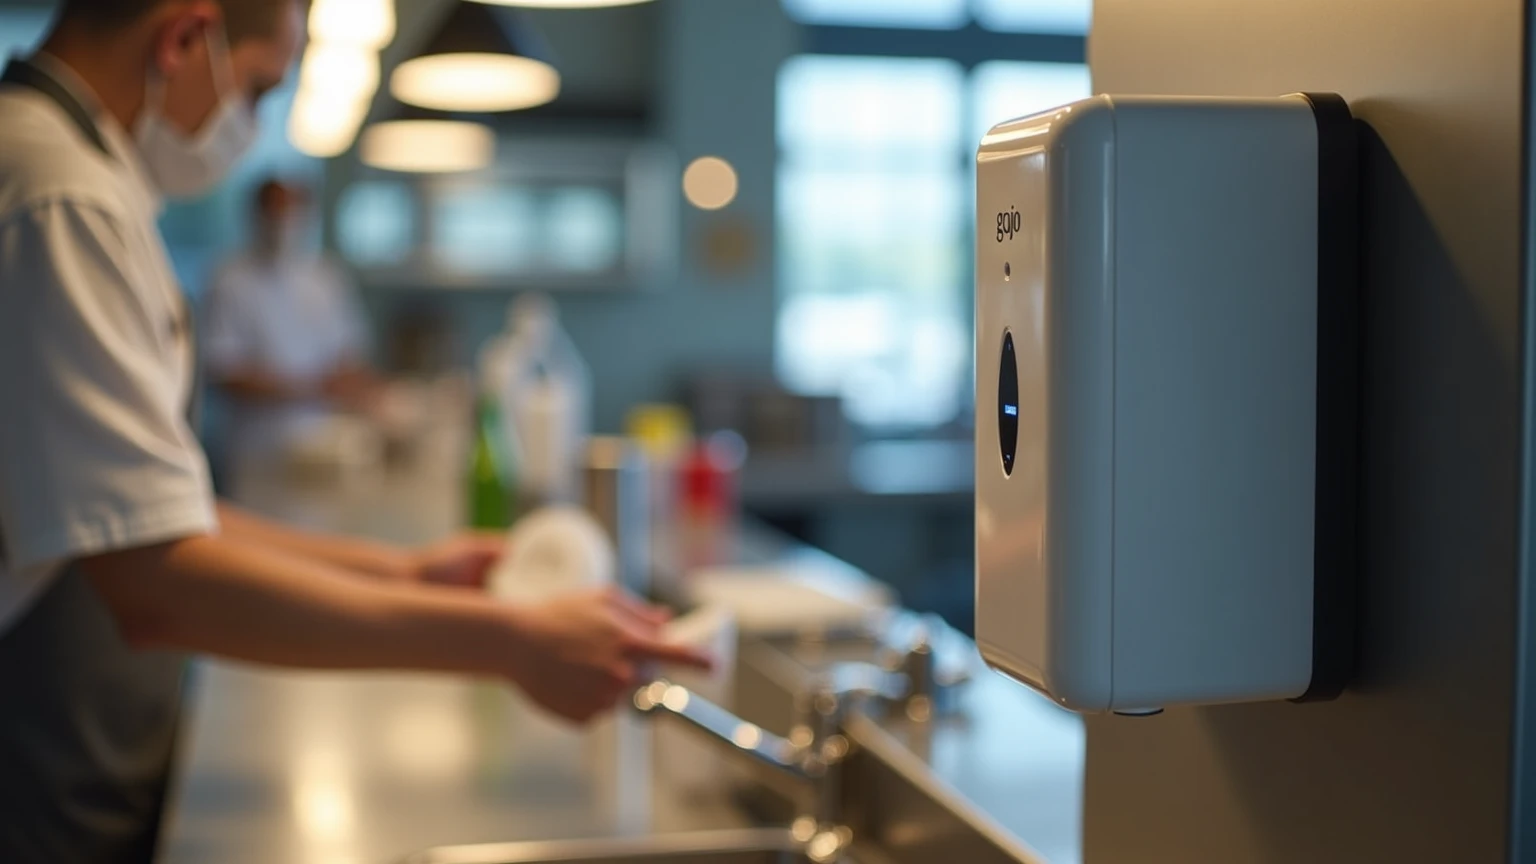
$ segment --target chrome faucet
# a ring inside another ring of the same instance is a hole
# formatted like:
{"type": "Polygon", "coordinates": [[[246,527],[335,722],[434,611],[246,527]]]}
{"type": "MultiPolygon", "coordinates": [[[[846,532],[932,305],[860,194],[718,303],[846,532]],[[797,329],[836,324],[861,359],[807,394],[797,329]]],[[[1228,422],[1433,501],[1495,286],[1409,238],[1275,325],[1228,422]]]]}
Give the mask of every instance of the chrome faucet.
{"type": "Polygon", "coordinates": [[[962,685],[969,681],[978,658],[970,642],[936,615],[921,615],[905,612],[897,615],[884,629],[881,641],[881,666],[903,683],[904,691],[895,703],[911,721],[926,722],[937,716],[953,712],[962,685]]]}
{"type": "Polygon", "coordinates": [[[841,815],[841,765],[850,752],[850,743],[840,730],[847,713],[864,704],[898,708],[913,722],[926,722],[954,701],[947,697],[969,678],[969,663],[953,661],[944,638],[954,633],[939,619],[902,614],[887,627],[881,643],[882,663],[848,662],[832,664],[806,692],[789,738],[779,736],[750,723],[682,686],[660,679],[638,689],[633,698],[634,709],[646,716],[672,716],[741,757],[761,763],[809,784],[813,793],[813,807],[792,822],[791,834],[805,846],[805,855],[818,864],[837,861],[853,838],[841,815]]]}
{"type": "Polygon", "coordinates": [[[633,700],[635,709],[644,715],[663,715],[673,716],[705,734],[712,740],[748,758],[804,779],[812,778],[806,763],[806,748],[740,719],[728,711],[682,686],[663,679],[658,679],[636,691],[633,700]]]}
{"type": "Polygon", "coordinates": [[[682,686],[660,678],[634,692],[633,707],[643,715],[674,717],[740,756],[771,767],[809,784],[815,800],[810,810],[793,820],[791,833],[809,859],[817,864],[829,864],[838,860],[851,841],[851,831],[842,824],[840,810],[841,780],[839,767],[851,748],[847,739],[838,730],[852,694],[840,694],[829,688],[818,689],[810,699],[811,715],[802,719],[786,739],[750,723],[682,686]]]}

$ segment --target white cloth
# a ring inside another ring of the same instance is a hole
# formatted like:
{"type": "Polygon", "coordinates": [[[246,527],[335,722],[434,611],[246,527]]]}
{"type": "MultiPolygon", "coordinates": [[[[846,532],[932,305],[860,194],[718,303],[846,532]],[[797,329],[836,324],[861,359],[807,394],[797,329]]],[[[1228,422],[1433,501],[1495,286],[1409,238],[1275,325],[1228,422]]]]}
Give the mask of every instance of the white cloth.
{"type": "MultiPolygon", "coordinates": [[[[244,369],[257,369],[304,389],[317,388],[340,364],[360,361],[366,349],[366,325],[349,281],[342,269],[317,254],[297,254],[268,261],[251,254],[240,254],[220,268],[206,298],[200,339],[208,371],[215,377],[244,369]]],[[[278,453],[316,427],[332,410],[317,396],[315,400],[264,404],[236,404],[233,414],[232,445],[237,457],[278,453]]]]}
{"type": "MultiPolygon", "coordinates": [[[[161,205],[124,130],[104,113],[97,120],[111,155],[99,151],[55,102],[30,88],[0,86],[0,542],[0,633],[9,627],[66,562],[80,557],[217,531],[215,501],[204,456],[185,416],[194,373],[186,309],[155,222],[161,205]]],[[[88,107],[96,104],[87,89],[62,65],[43,56],[37,63],[88,107]]]]}

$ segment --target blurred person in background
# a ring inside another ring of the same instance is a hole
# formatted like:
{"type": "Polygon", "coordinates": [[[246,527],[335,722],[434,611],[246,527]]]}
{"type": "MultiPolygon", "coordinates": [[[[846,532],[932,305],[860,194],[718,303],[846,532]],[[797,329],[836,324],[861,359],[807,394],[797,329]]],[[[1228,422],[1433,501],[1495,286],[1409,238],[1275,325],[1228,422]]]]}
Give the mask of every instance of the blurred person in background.
{"type": "Polygon", "coordinates": [[[53,29],[36,55],[9,63],[0,79],[0,423],[0,860],[12,864],[110,864],[152,861],[174,744],[185,652],[200,652],[260,664],[307,668],[420,670],[479,676],[509,682],[555,714],[581,721],[615,705],[651,660],[708,666],[701,654],[664,643],[662,613],[615,591],[585,592],[538,604],[503,604],[461,586],[478,584],[501,552],[501,542],[463,535],[421,550],[300,532],[217,502],[189,417],[195,352],[191,324],[156,223],[165,198],[203,195],[223,179],[256,137],[255,103],[283,80],[302,48],[304,0],[62,0],[53,29]]]}
{"type": "Polygon", "coordinates": [[[367,322],[345,269],[321,253],[308,190],[269,178],[258,186],[253,199],[252,243],[219,268],[207,294],[200,340],[210,381],[230,401],[227,465],[235,477],[248,470],[267,470],[340,412],[367,413],[382,393],[383,383],[367,365],[367,322]]]}

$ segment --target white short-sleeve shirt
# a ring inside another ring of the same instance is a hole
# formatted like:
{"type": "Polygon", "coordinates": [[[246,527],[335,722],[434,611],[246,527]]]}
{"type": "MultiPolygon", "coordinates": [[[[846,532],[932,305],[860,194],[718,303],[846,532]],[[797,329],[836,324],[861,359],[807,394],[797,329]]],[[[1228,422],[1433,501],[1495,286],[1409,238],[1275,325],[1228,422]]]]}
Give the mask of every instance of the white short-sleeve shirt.
{"type": "MultiPolygon", "coordinates": [[[[237,371],[257,369],[302,388],[318,389],[325,378],[343,364],[361,360],[367,349],[366,324],[350,280],[339,266],[318,253],[295,253],[271,259],[242,252],[219,268],[206,297],[199,337],[208,372],[214,378],[237,371]]],[[[235,405],[233,444],[237,455],[280,451],[331,413],[331,408],[318,398],[308,402],[255,403],[235,405]]]]}
{"type": "MultiPolygon", "coordinates": [[[[0,84],[0,633],[14,623],[65,564],[80,557],[217,531],[215,502],[204,455],[185,416],[194,380],[194,351],[184,302],[156,225],[161,203],[127,134],[109,117],[98,112],[97,124],[108,153],[98,148],[54,100],[31,88],[0,84]]],[[[67,68],[43,56],[35,62],[87,107],[96,102],[67,68]]]]}

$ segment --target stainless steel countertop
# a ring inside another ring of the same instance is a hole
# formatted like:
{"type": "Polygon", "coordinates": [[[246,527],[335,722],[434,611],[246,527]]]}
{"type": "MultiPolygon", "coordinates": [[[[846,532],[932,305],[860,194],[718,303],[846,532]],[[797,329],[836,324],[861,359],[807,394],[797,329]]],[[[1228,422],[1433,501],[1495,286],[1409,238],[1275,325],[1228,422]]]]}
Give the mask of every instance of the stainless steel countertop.
{"type": "MultiPolygon", "coordinates": [[[[667,779],[651,727],[627,713],[585,733],[563,728],[533,712],[519,696],[495,684],[416,675],[306,673],[257,669],[204,660],[196,665],[184,712],[182,748],[163,834],[162,864],[269,862],[348,864],[381,864],[426,846],[744,826],[747,818],[723,797],[690,794],[667,779]]],[[[882,721],[882,728],[928,765],[946,785],[1053,864],[1079,864],[1083,734],[1081,721],[993,673],[982,673],[964,695],[965,715],[924,726],[896,720],[882,721]]],[[[458,484],[436,475],[307,486],[276,480],[246,485],[243,501],[261,510],[313,526],[419,543],[449,532],[459,523],[458,484]]]]}
{"type": "Polygon", "coordinates": [[[1082,796],[1086,733],[1081,719],[1051,704],[1048,700],[992,671],[984,671],[960,694],[961,715],[916,724],[901,717],[883,718],[876,724],[917,759],[927,764],[938,779],[1001,828],[1020,840],[1050,864],[1080,864],[1082,857],[1082,796]]]}
{"type": "Polygon", "coordinates": [[[500,686],[418,676],[314,674],[262,671],[209,662],[200,667],[162,858],[164,862],[380,864],[432,845],[746,826],[747,822],[729,803],[688,799],[654,778],[649,766],[650,730],[635,716],[616,717],[585,733],[566,729],[536,715],[500,686]]]}

